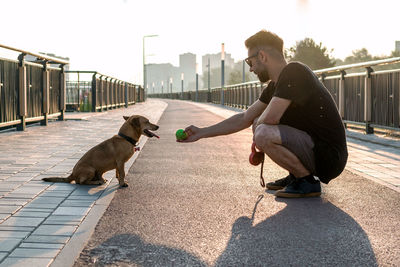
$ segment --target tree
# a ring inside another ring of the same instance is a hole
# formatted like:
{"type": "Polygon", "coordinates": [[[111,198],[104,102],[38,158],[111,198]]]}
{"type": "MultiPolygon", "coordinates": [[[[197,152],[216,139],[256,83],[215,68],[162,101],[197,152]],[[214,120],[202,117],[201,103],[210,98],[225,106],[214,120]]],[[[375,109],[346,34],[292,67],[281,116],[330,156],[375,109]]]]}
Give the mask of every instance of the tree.
{"type": "Polygon", "coordinates": [[[392,51],[391,53],[391,56],[389,57],[400,57],[400,50],[396,51],[392,51]]]}
{"type": "Polygon", "coordinates": [[[333,51],[328,51],[328,49],[321,44],[323,43],[316,44],[314,40],[310,38],[306,38],[296,43],[296,45],[290,48],[286,53],[289,57],[289,61],[299,61],[307,65],[314,70],[332,67],[335,65],[335,61],[330,54],[333,51]]]}
{"type": "Polygon", "coordinates": [[[352,51],[352,55],[345,58],[344,63],[345,64],[351,64],[356,63],[365,62],[373,60],[373,57],[371,56],[366,48],[360,48],[362,49],[352,51]]]}
{"type": "MultiPolygon", "coordinates": [[[[340,65],[344,65],[358,63],[371,61],[385,59],[394,57],[398,57],[400,56],[400,52],[398,51],[392,51],[390,55],[388,56],[383,55],[381,56],[372,56],[368,51],[366,48],[360,48],[362,49],[353,50],[351,55],[347,57],[346,57],[344,61],[342,61],[342,64],[337,64],[338,66],[340,65]]],[[[383,65],[377,66],[373,66],[372,69],[376,71],[381,70],[393,69],[397,69],[400,68],[400,63],[396,63],[394,64],[383,65]]],[[[366,68],[356,68],[354,69],[350,69],[345,72],[349,73],[360,72],[364,72],[366,68]]]]}

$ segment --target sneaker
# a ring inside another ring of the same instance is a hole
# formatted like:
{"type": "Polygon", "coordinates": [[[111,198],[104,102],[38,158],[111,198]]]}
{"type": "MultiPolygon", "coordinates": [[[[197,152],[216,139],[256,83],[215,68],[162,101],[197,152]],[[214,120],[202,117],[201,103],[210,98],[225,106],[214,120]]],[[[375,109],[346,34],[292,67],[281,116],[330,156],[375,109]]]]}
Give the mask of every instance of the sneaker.
{"type": "Polygon", "coordinates": [[[299,178],[301,179],[297,179],[283,189],[276,192],[275,191],[275,196],[279,197],[292,198],[313,197],[317,197],[321,195],[321,186],[319,181],[316,181],[312,183],[303,178],[299,178]]]}
{"type": "Polygon", "coordinates": [[[290,173],[287,177],[279,179],[273,182],[270,182],[266,184],[266,188],[270,190],[278,190],[282,189],[287,186],[293,181],[295,180],[295,176],[294,178],[290,173]]]}

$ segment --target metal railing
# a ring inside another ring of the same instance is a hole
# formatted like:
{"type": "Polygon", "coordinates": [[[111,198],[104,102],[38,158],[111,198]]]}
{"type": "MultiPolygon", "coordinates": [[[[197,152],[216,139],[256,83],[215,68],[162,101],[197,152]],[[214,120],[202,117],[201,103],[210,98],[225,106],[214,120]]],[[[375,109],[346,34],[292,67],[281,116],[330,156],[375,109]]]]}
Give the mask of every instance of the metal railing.
{"type": "Polygon", "coordinates": [[[20,53],[17,60],[0,58],[0,129],[15,127],[19,130],[25,130],[27,124],[38,122],[42,125],[48,125],[48,118],[56,118],[60,120],[64,120],[67,105],[76,106],[78,110],[90,111],[94,112],[116,108],[140,102],[145,100],[145,95],[142,87],[93,71],[65,71],[63,66],[68,65],[68,61],[7,46],[0,44],[0,48],[20,53]],[[74,73],[85,73],[91,75],[91,80],[87,82],[75,81],[67,81],[67,75],[74,73]],[[24,59],[27,54],[36,57],[35,62],[29,62],[24,59]]]}
{"type": "Polygon", "coordinates": [[[132,104],[145,101],[145,96],[143,87],[127,82],[118,79],[95,71],[65,71],[69,74],[77,74],[78,78],[77,80],[68,80],[66,84],[67,90],[67,108],[71,110],[88,111],[94,112],[117,108],[123,106],[127,107],[132,104]],[[81,81],[79,78],[79,74],[84,74],[91,75],[91,81],[81,81]]]}
{"type": "Polygon", "coordinates": [[[0,48],[6,49],[20,53],[17,60],[4,59],[0,58],[0,128],[12,127],[16,126],[18,130],[25,130],[27,123],[36,122],[40,121],[41,125],[47,125],[49,118],[57,117],[60,121],[64,119],[65,105],[65,77],[64,66],[68,64],[68,61],[63,60],[48,56],[34,53],[0,44],[0,48]],[[35,63],[26,61],[25,57],[27,54],[37,58],[35,63]],[[52,67],[48,64],[59,65],[59,67],[52,67]]]}
{"type": "MultiPolygon", "coordinates": [[[[400,69],[379,71],[374,71],[372,67],[390,64],[399,63],[400,57],[346,65],[313,71],[320,79],[331,94],[336,104],[340,114],[345,124],[354,124],[364,126],[366,133],[373,133],[375,128],[379,128],[397,131],[400,131],[400,69]],[[346,70],[364,68],[366,72],[346,74],[346,70]]],[[[210,90],[204,89],[198,91],[198,102],[210,102],[243,109],[246,109],[259,98],[264,86],[258,82],[249,82],[230,86],[211,88],[210,90]],[[223,103],[221,103],[221,89],[223,92],[223,103]]],[[[149,97],[165,98],[189,100],[195,100],[195,91],[188,92],[180,93],[148,94],[149,97]]]]}

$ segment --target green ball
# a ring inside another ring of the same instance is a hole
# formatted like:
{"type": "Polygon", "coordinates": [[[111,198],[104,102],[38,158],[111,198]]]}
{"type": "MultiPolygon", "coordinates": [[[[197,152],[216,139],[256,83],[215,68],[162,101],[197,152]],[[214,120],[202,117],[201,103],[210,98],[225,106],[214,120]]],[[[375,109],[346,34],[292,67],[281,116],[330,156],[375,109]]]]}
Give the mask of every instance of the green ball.
{"type": "Polygon", "coordinates": [[[188,137],[186,132],[182,129],[180,129],[176,131],[176,136],[177,140],[183,140],[187,138],[188,137]]]}

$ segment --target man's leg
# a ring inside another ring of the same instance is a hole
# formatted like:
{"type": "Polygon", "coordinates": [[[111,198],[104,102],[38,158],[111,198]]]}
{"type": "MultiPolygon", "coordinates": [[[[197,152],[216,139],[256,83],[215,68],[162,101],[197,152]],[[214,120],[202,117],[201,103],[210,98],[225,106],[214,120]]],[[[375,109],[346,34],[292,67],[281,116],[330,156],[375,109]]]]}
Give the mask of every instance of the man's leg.
{"type": "Polygon", "coordinates": [[[259,125],[255,131],[254,136],[257,148],[264,152],[277,164],[283,168],[287,170],[296,177],[302,177],[310,175],[310,171],[306,169],[297,156],[292,152],[288,149],[282,145],[281,135],[280,134],[279,127],[275,125],[269,125],[263,124],[259,125]]]}
{"type": "MultiPolygon", "coordinates": [[[[313,148],[314,144],[310,136],[306,133],[300,130],[284,125],[268,125],[264,124],[258,126],[254,134],[254,139],[258,148],[268,155],[273,161],[283,168],[289,171],[296,179],[286,177],[280,182],[291,182],[284,188],[274,194],[279,197],[309,197],[318,196],[322,193],[319,181],[316,181],[312,175],[315,171],[315,165],[313,148]]],[[[281,180],[278,180],[271,184],[276,183],[281,180]]]]}
{"type": "MultiPolygon", "coordinates": [[[[278,190],[282,189],[291,183],[292,183],[295,178],[292,174],[288,173],[290,174],[285,177],[281,178],[271,182],[266,183],[266,188],[270,190],[278,190]]],[[[253,134],[254,134],[258,120],[259,117],[256,117],[253,122],[252,128],[253,134]]]]}

